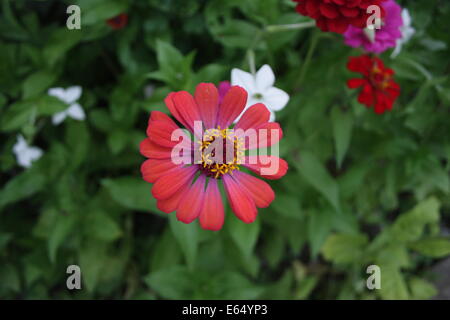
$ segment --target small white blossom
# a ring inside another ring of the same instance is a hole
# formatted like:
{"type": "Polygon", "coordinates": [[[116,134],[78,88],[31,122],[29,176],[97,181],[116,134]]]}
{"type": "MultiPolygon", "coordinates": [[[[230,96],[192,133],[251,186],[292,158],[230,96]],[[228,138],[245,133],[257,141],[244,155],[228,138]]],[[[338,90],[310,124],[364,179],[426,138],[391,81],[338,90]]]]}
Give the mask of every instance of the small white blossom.
{"type": "Polygon", "coordinates": [[[57,98],[69,106],[66,110],[57,113],[52,116],[52,122],[55,126],[62,122],[68,117],[78,120],[85,120],[85,113],[81,105],[76,102],[80,97],[82,93],[82,88],[79,86],[73,86],[66,89],[60,88],[52,88],[48,90],[48,94],[57,98]]]}
{"type": "MultiPolygon", "coordinates": [[[[289,100],[289,95],[281,89],[274,87],[275,80],[275,76],[270,66],[268,65],[263,65],[254,75],[239,69],[233,69],[231,75],[231,84],[243,87],[248,93],[248,98],[246,106],[243,112],[249,107],[257,103],[263,103],[269,110],[271,114],[270,121],[275,121],[275,111],[279,111],[285,107],[289,100]]],[[[235,120],[237,121],[243,113],[235,120]]]]}
{"type": "Polygon", "coordinates": [[[31,166],[32,162],[37,160],[43,155],[43,151],[38,147],[30,146],[28,144],[22,135],[18,135],[16,144],[13,147],[13,151],[16,157],[18,164],[23,167],[28,168],[31,166]]]}
{"type": "Polygon", "coordinates": [[[401,38],[397,40],[396,46],[394,50],[391,55],[391,58],[395,58],[401,51],[403,45],[411,39],[415,32],[415,29],[411,26],[412,24],[412,20],[410,15],[408,9],[403,9],[401,14],[402,18],[403,24],[400,28],[402,34],[401,38]]]}

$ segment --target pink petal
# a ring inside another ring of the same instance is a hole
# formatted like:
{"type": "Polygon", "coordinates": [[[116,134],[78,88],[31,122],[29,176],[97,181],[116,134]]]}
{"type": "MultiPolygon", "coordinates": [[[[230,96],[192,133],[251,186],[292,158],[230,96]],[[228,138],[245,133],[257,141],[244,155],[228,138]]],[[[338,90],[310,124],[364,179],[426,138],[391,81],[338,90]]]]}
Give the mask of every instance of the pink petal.
{"type": "Polygon", "coordinates": [[[257,214],[257,210],[254,202],[246,190],[239,186],[233,178],[229,175],[223,175],[223,181],[225,188],[226,193],[232,209],[236,216],[245,223],[249,223],[253,222],[256,218],[257,214]]]}
{"type": "Polygon", "coordinates": [[[175,194],[179,190],[183,184],[192,179],[194,175],[198,169],[196,166],[183,167],[179,167],[174,169],[165,175],[159,178],[154,184],[152,188],[152,193],[155,198],[159,200],[163,200],[168,198],[175,194]]]}
{"type": "MultiPolygon", "coordinates": [[[[174,130],[182,130],[177,127],[174,127],[168,123],[164,121],[151,121],[150,125],[149,125],[147,130],[147,134],[151,141],[165,147],[171,148],[179,143],[179,141],[172,140],[172,135],[174,132],[174,130]]],[[[190,139],[186,137],[183,140],[187,142],[190,139]]]]}
{"type": "Polygon", "coordinates": [[[169,111],[172,107],[175,113],[171,111],[174,116],[188,129],[192,132],[194,132],[194,121],[201,121],[201,117],[199,112],[198,107],[192,95],[185,91],[181,91],[170,95],[173,104],[169,107],[168,103],[169,111]]]}
{"type": "Polygon", "coordinates": [[[235,129],[241,129],[246,130],[250,128],[255,128],[269,121],[270,116],[270,112],[264,104],[257,103],[246,110],[240,119],[236,124],[235,129]]]}
{"type": "Polygon", "coordinates": [[[184,195],[179,204],[176,215],[178,220],[188,224],[194,221],[199,215],[203,205],[203,201],[205,193],[205,182],[206,180],[205,175],[201,174],[195,182],[184,195]]]}
{"type": "Polygon", "coordinates": [[[148,158],[163,159],[170,159],[171,157],[171,149],[166,147],[161,146],[153,142],[148,138],[147,138],[140,143],[140,153],[144,156],[148,158]]]}
{"type": "Polygon", "coordinates": [[[225,96],[222,103],[219,108],[218,117],[218,124],[222,129],[226,128],[240,115],[244,108],[246,104],[247,100],[247,94],[246,90],[241,87],[237,86],[232,86],[225,96]]]}
{"type": "Polygon", "coordinates": [[[208,183],[204,200],[204,204],[199,217],[201,227],[204,229],[216,231],[221,229],[223,225],[224,221],[224,209],[222,200],[216,179],[210,179],[208,183]]]}
{"type": "Polygon", "coordinates": [[[247,156],[245,157],[242,165],[247,168],[264,178],[272,180],[280,178],[285,175],[288,169],[288,165],[285,160],[275,156],[267,155],[262,155],[258,156],[247,156]]]}
{"type": "Polygon", "coordinates": [[[166,174],[171,170],[178,166],[174,164],[170,160],[166,159],[149,159],[144,162],[141,166],[141,173],[144,180],[148,182],[153,183],[160,177],[166,174]]]}
{"type": "Polygon", "coordinates": [[[217,89],[214,84],[206,83],[201,83],[196,87],[195,96],[195,101],[198,107],[199,112],[206,128],[214,128],[216,124],[217,113],[219,108],[219,94],[217,89]]]}
{"type": "Polygon", "coordinates": [[[157,200],[157,208],[163,212],[168,213],[170,213],[176,210],[181,200],[189,188],[191,181],[189,180],[184,184],[182,185],[178,191],[170,197],[166,199],[162,200],[157,200]]]}
{"type": "Polygon", "coordinates": [[[275,197],[274,191],[272,189],[269,184],[264,181],[253,176],[243,172],[235,171],[233,175],[236,181],[240,186],[246,189],[251,196],[255,204],[259,208],[264,208],[268,207],[275,197]]]}
{"type": "Polygon", "coordinates": [[[279,142],[283,136],[283,132],[280,126],[277,122],[266,122],[256,128],[257,139],[252,139],[246,140],[245,148],[249,150],[252,149],[269,147],[279,142]]]}

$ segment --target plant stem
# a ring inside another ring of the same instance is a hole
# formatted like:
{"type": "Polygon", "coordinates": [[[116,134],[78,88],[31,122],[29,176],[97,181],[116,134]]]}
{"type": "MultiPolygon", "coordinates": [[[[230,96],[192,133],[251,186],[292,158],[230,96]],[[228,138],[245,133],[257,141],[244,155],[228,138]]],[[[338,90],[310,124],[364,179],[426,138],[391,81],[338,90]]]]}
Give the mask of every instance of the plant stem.
{"type": "Polygon", "coordinates": [[[293,30],[298,30],[307,28],[314,27],[316,24],[314,20],[309,21],[295,24],[275,25],[270,25],[266,27],[266,31],[270,33],[293,30]]]}
{"type": "Polygon", "coordinates": [[[255,54],[253,50],[251,48],[247,53],[249,66],[250,72],[254,75],[256,74],[255,59],[255,54]]]}
{"type": "Polygon", "coordinates": [[[311,60],[313,54],[317,45],[320,36],[318,32],[314,32],[312,36],[311,37],[310,43],[305,59],[300,69],[299,75],[296,82],[295,81],[294,90],[298,90],[301,86],[305,75],[309,67],[311,60]]]}

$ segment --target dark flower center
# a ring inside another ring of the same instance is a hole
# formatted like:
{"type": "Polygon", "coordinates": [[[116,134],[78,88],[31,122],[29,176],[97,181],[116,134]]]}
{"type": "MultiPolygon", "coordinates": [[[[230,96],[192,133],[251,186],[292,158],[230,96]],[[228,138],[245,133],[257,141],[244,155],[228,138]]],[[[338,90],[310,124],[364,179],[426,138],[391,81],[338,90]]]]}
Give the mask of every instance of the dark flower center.
{"type": "Polygon", "coordinates": [[[232,129],[221,129],[219,127],[216,129],[209,129],[204,133],[202,141],[197,141],[200,145],[199,149],[201,153],[201,161],[200,165],[201,169],[207,176],[219,179],[226,174],[231,174],[235,169],[239,170],[239,164],[242,163],[243,151],[243,143],[241,138],[237,137],[232,129]]]}

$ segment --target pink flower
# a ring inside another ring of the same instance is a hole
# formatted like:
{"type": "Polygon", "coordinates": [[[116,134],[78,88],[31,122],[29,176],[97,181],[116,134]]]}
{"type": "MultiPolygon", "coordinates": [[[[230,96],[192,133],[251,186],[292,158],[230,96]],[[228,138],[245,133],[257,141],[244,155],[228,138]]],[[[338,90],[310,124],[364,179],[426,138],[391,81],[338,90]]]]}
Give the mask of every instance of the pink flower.
{"type": "Polygon", "coordinates": [[[402,34],[400,29],[403,24],[401,13],[402,9],[394,0],[386,0],[382,5],[386,13],[386,14],[382,21],[381,29],[377,29],[371,30],[367,28],[363,29],[357,28],[351,25],[344,34],[345,42],[348,45],[352,47],[363,47],[365,51],[378,54],[396,46],[397,40],[401,38],[402,34]]]}
{"type": "Polygon", "coordinates": [[[140,143],[140,153],[149,159],[140,166],[143,180],[153,184],[151,192],[157,200],[157,207],[162,211],[168,213],[175,211],[177,219],[185,223],[190,223],[199,218],[201,228],[212,230],[220,230],[224,222],[224,206],[219,187],[223,186],[227,199],[234,214],[245,223],[252,223],[256,218],[258,213],[257,208],[267,208],[276,196],[268,183],[254,176],[251,172],[269,180],[278,179],[285,175],[288,168],[286,161],[274,155],[260,154],[248,151],[272,146],[282,138],[282,130],[278,123],[269,121],[270,111],[261,103],[255,104],[246,110],[234,127],[233,122],[245,108],[248,94],[242,87],[234,86],[230,87],[220,103],[219,91],[212,83],[202,83],[197,86],[194,96],[185,91],[171,92],[165,100],[165,104],[175,119],[192,133],[192,138],[179,128],[178,124],[164,113],[157,111],[151,113],[147,130],[147,138],[140,143]],[[174,155],[180,155],[180,150],[186,162],[174,161],[174,155]],[[246,139],[246,133],[254,131],[254,139],[246,139]],[[173,140],[173,135],[178,132],[183,141],[173,140]],[[247,169],[248,173],[240,170],[247,169]],[[190,161],[194,155],[194,162],[190,161]],[[181,145],[182,149],[177,149],[181,145]]]}

